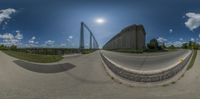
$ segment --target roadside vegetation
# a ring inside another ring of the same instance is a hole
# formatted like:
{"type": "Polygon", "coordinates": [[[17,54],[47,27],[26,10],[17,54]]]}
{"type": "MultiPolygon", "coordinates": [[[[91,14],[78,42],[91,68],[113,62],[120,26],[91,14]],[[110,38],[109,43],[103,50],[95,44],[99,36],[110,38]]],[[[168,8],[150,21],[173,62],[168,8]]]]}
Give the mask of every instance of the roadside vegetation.
{"type": "Polygon", "coordinates": [[[191,58],[188,68],[187,66],[187,70],[191,69],[194,64],[197,54],[197,50],[193,50],[192,58],[191,58]]]}
{"type": "Polygon", "coordinates": [[[199,50],[200,48],[200,46],[197,42],[191,41],[184,43],[183,43],[181,47],[176,47],[173,45],[169,45],[171,46],[166,47],[164,43],[159,44],[157,40],[156,39],[152,39],[150,42],[150,43],[147,44],[148,48],[148,51],[157,51],[155,52],[163,51],[167,51],[165,50],[169,51],[173,51],[179,49],[189,49],[193,51],[193,53],[191,59],[191,60],[188,67],[187,68],[188,71],[191,67],[192,68],[193,65],[195,61],[197,54],[197,50],[199,50]]]}
{"type": "Polygon", "coordinates": [[[13,45],[12,46],[8,46],[0,45],[0,50],[1,50],[8,55],[9,55],[16,58],[28,61],[40,63],[50,63],[59,61],[64,58],[61,56],[63,55],[50,55],[38,54],[32,53],[24,49],[22,50],[23,49],[18,49],[17,46],[13,45]]]}
{"type": "Polygon", "coordinates": [[[85,50],[81,51],[81,54],[89,54],[97,50],[98,49],[83,49],[85,50]]]}
{"type": "Polygon", "coordinates": [[[147,49],[146,50],[150,52],[154,52],[165,51],[173,51],[179,49],[187,49],[196,50],[200,49],[200,45],[196,42],[192,41],[186,42],[188,43],[183,43],[182,46],[177,47],[177,46],[172,45],[168,46],[166,46],[164,42],[158,42],[157,39],[153,38],[155,39],[150,40],[150,41],[147,45],[147,49]]]}
{"type": "Polygon", "coordinates": [[[60,61],[60,60],[64,58],[60,55],[47,55],[33,54],[22,52],[18,52],[10,50],[5,50],[2,52],[6,53],[6,54],[16,58],[28,61],[40,63],[48,63],[60,61]]]}
{"type": "Polygon", "coordinates": [[[148,42],[146,48],[142,49],[136,49],[138,50],[134,49],[111,49],[110,51],[122,52],[127,53],[149,53],[154,52],[152,53],[159,52],[163,52],[176,51],[178,49],[187,49],[196,50],[200,49],[200,45],[197,43],[192,41],[186,42],[188,43],[183,43],[181,47],[180,45],[179,47],[173,45],[167,46],[166,45],[164,42],[159,42],[156,38],[152,38],[154,39],[151,39],[149,43],[148,42]]]}
{"type": "MultiPolygon", "coordinates": [[[[33,62],[44,63],[49,63],[58,61],[64,58],[61,56],[65,54],[80,53],[80,51],[78,48],[17,48],[17,46],[13,45],[12,46],[8,46],[0,45],[0,50],[1,50],[5,53],[9,55],[20,59],[29,61],[33,62]]],[[[85,49],[81,51],[82,54],[88,54],[93,52],[97,50],[95,49],[85,49]]]]}

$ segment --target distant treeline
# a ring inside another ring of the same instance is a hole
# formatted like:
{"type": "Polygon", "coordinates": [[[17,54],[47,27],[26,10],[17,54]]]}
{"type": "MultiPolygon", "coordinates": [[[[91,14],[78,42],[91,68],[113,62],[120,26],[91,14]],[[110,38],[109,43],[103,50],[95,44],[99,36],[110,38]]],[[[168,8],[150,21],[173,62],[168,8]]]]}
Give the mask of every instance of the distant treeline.
{"type": "Polygon", "coordinates": [[[18,48],[13,51],[22,52],[34,54],[51,55],[61,55],[65,54],[78,53],[80,52],[79,49],[75,49],[63,48],[18,48]]]}
{"type": "MultiPolygon", "coordinates": [[[[8,46],[0,45],[0,50],[10,50],[20,52],[35,54],[50,55],[62,55],[67,54],[80,53],[80,50],[79,48],[17,48],[17,46],[13,45],[12,46],[8,46]]],[[[98,49],[85,49],[81,51],[82,54],[87,54],[92,52],[98,49]]]]}
{"type": "Polygon", "coordinates": [[[65,54],[78,53],[80,52],[79,49],[75,48],[17,48],[17,46],[13,45],[12,46],[8,46],[0,45],[0,50],[11,50],[19,52],[22,52],[34,54],[51,55],[61,55],[65,54]]]}
{"type": "Polygon", "coordinates": [[[147,44],[147,48],[151,50],[156,50],[171,49],[175,49],[179,48],[186,49],[193,49],[197,50],[200,49],[200,47],[199,43],[192,41],[186,42],[181,45],[182,46],[176,47],[174,46],[176,45],[171,45],[167,47],[166,47],[165,43],[159,44],[160,43],[156,40],[158,39],[153,38],[155,39],[149,40],[151,41],[147,44]]]}

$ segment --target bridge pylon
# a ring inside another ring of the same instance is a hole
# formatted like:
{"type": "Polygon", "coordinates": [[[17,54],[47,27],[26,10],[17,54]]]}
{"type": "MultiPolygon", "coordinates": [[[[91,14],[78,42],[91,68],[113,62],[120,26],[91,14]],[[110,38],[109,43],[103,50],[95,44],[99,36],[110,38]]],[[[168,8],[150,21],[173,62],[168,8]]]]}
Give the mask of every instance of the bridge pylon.
{"type": "Polygon", "coordinates": [[[84,41],[84,29],[87,29],[88,30],[90,34],[89,41],[90,45],[89,43],[89,49],[99,49],[98,43],[94,35],[93,34],[93,33],[87,25],[83,22],[81,22],[80,33],[80,45],[79,48],[81,53],[85,48],[84,41]]]}

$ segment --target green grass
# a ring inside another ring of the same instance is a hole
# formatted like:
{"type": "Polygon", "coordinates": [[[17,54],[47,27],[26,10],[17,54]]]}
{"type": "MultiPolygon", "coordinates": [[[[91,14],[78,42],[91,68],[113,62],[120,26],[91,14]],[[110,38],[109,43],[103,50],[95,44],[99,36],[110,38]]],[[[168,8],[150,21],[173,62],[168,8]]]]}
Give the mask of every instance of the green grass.
{"type": "Polygon", "coordinates": [[[80,53],[85,54],[89,54],[94,52],[96,50],[89,49],[85,49],[80,53]]]}
{"type": "Polygon", "coordinates": [[[177,82],[174,81],[172,82],[171,83],[171,84],[175,84],[177,82]]]}
{"type": "Polygon", "coordinates": [[[197,54],[197,50],[193,50],[192,58],[190,62],[188,68],[187,66],[187,70],[191,69],[195,61],[197,54]]]}
{"type": "Polygon", "coordinates": [[[166,87],[170,85],[168,84],[165,84],[161,86],[166,87]]]}
{"type": "Polygon", "coordinates": [[[59,55],[47,55],[33,54],[23,52],[19,52],[7,50],[3,51],[5,53],[8,55],[9,55],[16,58],[28,61],[40,63],[50,63],[60,61],[62,58],[63,60],[63,57],[59,55]]]}

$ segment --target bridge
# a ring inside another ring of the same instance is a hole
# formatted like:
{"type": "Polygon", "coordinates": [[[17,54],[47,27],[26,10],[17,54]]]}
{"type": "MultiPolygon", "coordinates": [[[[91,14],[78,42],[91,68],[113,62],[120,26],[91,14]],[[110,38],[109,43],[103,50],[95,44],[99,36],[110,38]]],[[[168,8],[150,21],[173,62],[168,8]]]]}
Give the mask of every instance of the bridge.
{"type": "Polygon", "coordinates": [[[90,44],[89,42],[90,46],[89,47],[92,51],[92,49],[95,50],[99,49],[99,45],[93,33],[87,25],[83,22],[81,22],[80,35],[80,47],[79,48],[81,52],[84,50],[85,47],[84,44],[85,46],[84,42],[85,44],[84,39],[85,30],[84,32],[85,28],[88,32],[89,30],[90,35],[89,33],[90,37],[89,40],[90,44]]]}
{"type": "MultiPolygon", "coordinates": [[[[110,75],[111,76],[116,79],[120,80],[120,81],[130,85],[139,85],[141,84],[139,83],[134,84],[137,82],[150,83],[155,82],[159,82],[173,77],[184,69],[189,60],[191,56],[192,52],[187,50],[177,50],[179,51],[153,54],[149,54],[145,53],[138,56],[137,54],[124,54],[115,52],[105,51],[101,51],[101,56],[106,69],[110,75]],[[182,60],[184,61],[180,61],[180,59],[182,60]],[[159,55],[162,54],[164,55],[159,55]]],[[[130,26],[129,26],[124,29],[105,44],[103,48],[105,49],[112,50],[124,49],[127,50],[129,49],[134,50],[143,50],[145,47],[145,37],[146,33],[143,26],[141,25],[132,25],[130,26]]],[[[89,31],[90,35],[90,49],[94,48],[96,49],[98,48],[98,44],[92,32],[89,28],[85,23],[81,22],[80,41],[80,50],[82,51],[84,48],[84,27],[89,31]]]]}
{"type": "MultiPolygon", "coordinates": [[[[199,61],[195,61],[193,68],[189,71],[185,73],[187,67],[187,63],[189,60],[192,52],[189,50],[180,50],[168,52],[135,54],[114,52],[113,51],[99,50],[99,46],[97,41],[93,33],[90,29],[85,23],[81,22],[80,37],[80,51],[86,50],[85,45],[84,39],[85,29],[90,32],[90,44],[89,49],[96,50],[92,53],[85,55],[71,55],[69,56],[65,55],[63,60],[55,63],[51,63],[45,64],[29,62],[11,57],[0,51],[0,97],[3,99],[15,99],[16,97],[20,99],[33,99],[37,98],[50,99],[60,98],[65,99],[78,99],[82,98],[89,99],[116,99],[131,98],[131,97],[143,99],[150,98],[148,99],[162,98],[167,95],[164,99],[173,98],[178,98],[187,99],[191,97],[192,94],[194,98],[199,98],[199,92],[200,88],[198,87],[200,82],[199,61]],[[145,88],[147,86],[158,86],[153,88],[145,88]],[[141,86],[145,84],[144,88],[138,88],[137,86],[141,86]],[[174,83],[177,86],[173,86],[174,83]],[[172,84],[172,86],[168,85],[172,84]],[[192,86],[185,86],[190,85],[192,86]],[[130,87],[135,86],[137,87],[130,87]]],[[[199,51],[196,60],[200,59],[199,51]]]]}

